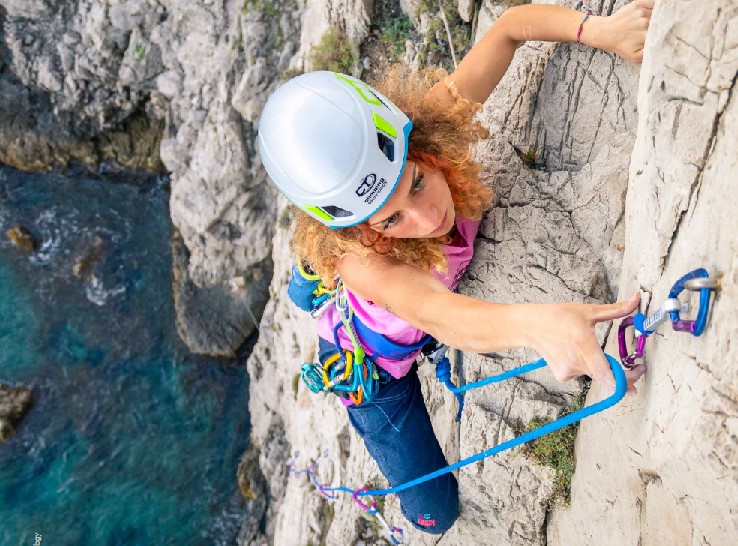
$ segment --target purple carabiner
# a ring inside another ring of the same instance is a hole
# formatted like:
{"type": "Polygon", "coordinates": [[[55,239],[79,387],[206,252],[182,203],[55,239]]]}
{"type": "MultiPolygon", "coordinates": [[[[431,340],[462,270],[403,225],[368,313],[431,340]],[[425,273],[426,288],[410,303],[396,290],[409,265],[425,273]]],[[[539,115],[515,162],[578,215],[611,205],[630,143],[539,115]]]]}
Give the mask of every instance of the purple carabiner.
{"type": "Polygon", "coordinates": [[[641,334],[636,330],[635,336],[636,340],[636,347],[633,353],[629,354],[626,339],[626,331],[629,327],[633,327],[634,320],[634,316],[627,316],[620,324],[618,328],[618,342],[620,359],[623,366],[627,369],[632,369],[636,364],[636,360],[642,358],[645,346],[647,336],[641,334]]]}
{"type": "Polygon", "coordinates": [[[320,494],[325,498],[330,500],[334,500],[336,497],[332,493],[328,493],[326,490],[329,486],[329,484],[325,483],[317,485],[317,488],[320,494]]]}
{"type": "Polygon", "coordinates": [[[358,498],[358,494],[369,490],[365,487],[355,490],[352,496],[353,500],[358,504],[360,508],[366,512],[371,514],[376,513],[376,500],[372,498],[372,505],[371,507],[365,504],[358,498]]]}
{"type": "Polygon", "coordinates": [[[400,528],[396,527],[392,527],[388,534],[393,544],[397,545],[404,544],[404,531],[400,528]],[[399,538],[395,537],[399,534],[399,538]]]}

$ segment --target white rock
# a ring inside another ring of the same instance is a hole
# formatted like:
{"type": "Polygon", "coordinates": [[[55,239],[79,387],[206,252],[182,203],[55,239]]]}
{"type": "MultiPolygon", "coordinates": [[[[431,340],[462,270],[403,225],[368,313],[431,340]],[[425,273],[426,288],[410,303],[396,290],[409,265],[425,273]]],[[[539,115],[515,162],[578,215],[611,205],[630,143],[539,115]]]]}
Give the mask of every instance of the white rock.
{"type": "Polygon", "coordinates": [[[182,90],[182,80],[180,75],[174,71],[170,70],[157,76],[156,81],[157,89],[167,98],[172,99],[178,96],[182,90]]]}

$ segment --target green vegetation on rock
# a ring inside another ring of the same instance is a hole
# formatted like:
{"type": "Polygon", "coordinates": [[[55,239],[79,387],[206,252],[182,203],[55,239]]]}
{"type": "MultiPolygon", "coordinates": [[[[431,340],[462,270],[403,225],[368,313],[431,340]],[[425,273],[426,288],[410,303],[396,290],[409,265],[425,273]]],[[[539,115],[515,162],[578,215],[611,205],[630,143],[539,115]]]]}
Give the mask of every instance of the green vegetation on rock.
{"type": "Polygon", "coordinates": [[[268,17],[275,17],[280,14],[280,6],[275,2],[267,0],[246,0],[243,5],[241,12],[246,15],[252,12],[258,12],[268,17]]]}
{"type": "Polygon", "coordinates": [[[400,12],[395,18],[383,19],[379,22],[380,32],[380,40],[388,47],[387,54],[392,58],[397,58],[401,56],[405,53],[406,45],[406,40],[411,39],[413,34],[413,27],[409,18],[404,12],[400,12]]]}
{"type": "Polygon", "coordinates": [[[358,50],[349,41],[344,32],[338,29],[331,27],[323,35],[319,43],[313,47],[310,56],[310,61],[314,70],[326,70],[351,74],[358,59],[358,50]]]}
{"type": "MultiPolygon", "coordinates": [[[[532,441],[522,447],[523,454],[537,464],[551,467],[555,470],[554,485],[554,499],[561,499],[568,504],[570,499],[571,480],[575,470],[575,464],[574,449],[579,423],[576,423],[532,441]]],[[[552,421],[538,417],[532,419],[525,428],[523,432],[529,432],[552,421]]],[[[587,390],[586,388],[564,414],[569,414],[583,407],[587,390]]]]}

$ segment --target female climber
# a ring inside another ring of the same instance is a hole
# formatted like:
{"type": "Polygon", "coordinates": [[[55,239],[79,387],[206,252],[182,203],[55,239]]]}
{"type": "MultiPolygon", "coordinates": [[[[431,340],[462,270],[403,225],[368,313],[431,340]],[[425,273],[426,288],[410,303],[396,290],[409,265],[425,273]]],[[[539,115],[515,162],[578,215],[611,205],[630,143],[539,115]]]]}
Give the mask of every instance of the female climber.
{"type": "MultiPolygon", "coordinates": [[[[304,276],[319,278],[328,292],[338,286],[340,305],[326,305],[318,321],[319,359],[325,366],[340,360],[346,369],[354,358],[358,375],[365,357],[377,365],[377,389],[363,399],[360,392],[342,392],[349,419],[392,486],[447,466],[423,401],[414,361],[428,335],[453,348],[481,353],[521,347],[532,348],[547,360],[554,376],[562,381],[581,375],[589,375],[610,391],[615,381],[593,329],[596,323],[626,316],[638,307],[638,296],[612,304],[499,304],[457,294],[453,291],[473,254],[473,243],[483,213],[491,204],[492,192],[479,181],[479,167],[470,156],[470,147],[484,132],[471,117],[487,99],[508,68],[518,45],[525,40],[576,42],[609,51],[640,63],[654,0],[635,0],[610,16],[596,17],[555,5],[524,5],[508,9],[447,77],[396,67],[372,87],[352,77],[329,72],[306,73],[283,84],[269,99],[260,118],[258,142],[262,162],[274,183],[299,209],[293,242],[304,276]],[[351,309],[358,332],[341,323],[346,307],[351,309]]],[[[459,515],[458,484],[450,473],[398,493],[403,514],[417,529],[436,534],[447,531],[459,515]]],[[[638,366],[627,373],[630,391],[644,369],[638,366]]]]}

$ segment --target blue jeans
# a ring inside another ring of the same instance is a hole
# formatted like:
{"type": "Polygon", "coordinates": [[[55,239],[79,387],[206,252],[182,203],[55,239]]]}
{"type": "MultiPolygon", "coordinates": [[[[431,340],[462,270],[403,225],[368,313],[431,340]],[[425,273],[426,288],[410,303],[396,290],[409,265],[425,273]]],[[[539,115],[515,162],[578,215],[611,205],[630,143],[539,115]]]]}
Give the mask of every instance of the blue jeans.
{"type": "MultiPolygon", "coordinates": [[[[447,466],[447,462],[436,438],[425,406],[417,373],[417,368],[414,364],[411,371],[401,379],[393,379],[381,387],[377,396],[370,402],[347,407],[349,420],[363,440],[368,451],[392,487],[396,486],[447,466]]],[[[448,530],[457,518],[460,510],[457,481],[451,472],[398,493],[403,515],[416,528],[432,534],[441,534],[448,530]]],[[[320,339],[320,361],[335,353],[335,346],[320,339]]]]}

